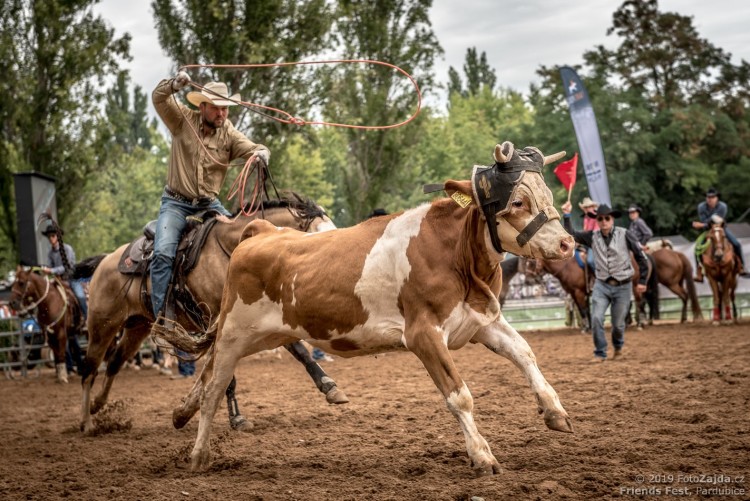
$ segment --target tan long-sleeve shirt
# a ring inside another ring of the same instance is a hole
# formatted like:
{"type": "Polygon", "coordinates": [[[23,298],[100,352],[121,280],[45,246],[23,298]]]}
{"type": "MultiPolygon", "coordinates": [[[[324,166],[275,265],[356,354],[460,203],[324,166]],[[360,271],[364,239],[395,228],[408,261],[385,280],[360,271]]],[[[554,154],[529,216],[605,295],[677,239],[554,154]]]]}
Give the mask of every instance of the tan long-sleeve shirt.
{"type": "Polygon", "coordinates": [[[257,150],[269,148],[253,142],[235,128],[229,120],[225,121],[222,127],[215,129],[202,127],[200,112],[192,110],[174,98],[170,80],[165,79],[158,84],[152,95],[152,100],[157,112],[173,136],[167,176],[167,184],[172,190],[189,199],[208,197],[216,198],[226,177],[229,161],[239,158],[247,159],[257,150]]]}

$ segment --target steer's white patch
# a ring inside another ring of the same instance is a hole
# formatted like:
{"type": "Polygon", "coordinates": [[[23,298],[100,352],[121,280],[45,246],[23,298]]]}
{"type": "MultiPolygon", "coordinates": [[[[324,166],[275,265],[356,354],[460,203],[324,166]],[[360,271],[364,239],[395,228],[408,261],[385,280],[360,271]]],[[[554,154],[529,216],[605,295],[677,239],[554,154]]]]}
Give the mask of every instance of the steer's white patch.
{"type": "Polygon", "coordinates": [[[309,337],[307,331],[301,327],[293,329],[283,322],[282,304],[274,302],[264,292],[261,298],[249,305],[245,304],[238,295],[226,316],[222,329],[222,337],[228,336],[241,347],[244,354],[248,348],[252,352],[275,348],[280,345],[278,340],[282,338],[287,343],[290,336],[302,339],[309,337]]]}
{"type": "Polygon", "coordinates": [[[458,349],[465,345],[476,333],[478,329],[488,325],[497,319],[499,315],[499,310],[492,305],[498,301],[493,297],[488,299],[488,306],[487,311],[483,314],[474,310],[466,303],[462,301],[457,304],[453,309],[442,325],[437,327],[442,334],[445,345],[450,349],[458,349]]]}

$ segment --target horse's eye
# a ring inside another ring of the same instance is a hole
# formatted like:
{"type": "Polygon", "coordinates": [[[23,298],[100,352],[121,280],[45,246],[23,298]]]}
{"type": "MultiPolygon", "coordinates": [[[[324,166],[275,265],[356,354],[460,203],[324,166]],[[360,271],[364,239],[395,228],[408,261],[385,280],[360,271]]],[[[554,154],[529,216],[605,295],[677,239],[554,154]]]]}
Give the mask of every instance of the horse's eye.
{"type": "Polygon", "coordinates": [[[512,207],[516,208],[520,208],[523,207],[523,201],[521,200],[514,200],[512,203],[512,207]]]}

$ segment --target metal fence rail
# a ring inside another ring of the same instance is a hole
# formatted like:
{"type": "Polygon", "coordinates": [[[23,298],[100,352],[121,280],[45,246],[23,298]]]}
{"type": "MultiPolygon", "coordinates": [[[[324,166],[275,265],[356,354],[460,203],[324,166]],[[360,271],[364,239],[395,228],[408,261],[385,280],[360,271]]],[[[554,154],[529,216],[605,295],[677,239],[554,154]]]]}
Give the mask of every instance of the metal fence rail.
{"type": "Polygon", "coordinates": [[[42,350],[47,346],[43,332],[39,331],[24,332],[21,326],[21,320],[17,317],[11,317],[1,320],[0,339],[0,367],[7,378],[12,379],[14,370],[20,370],[21,377],[27,377],[29,369],[48,362],[45,358],[41,356],[42,350]],[[34,353],[40,353],[38,358],[31,358],[34,353]]]}

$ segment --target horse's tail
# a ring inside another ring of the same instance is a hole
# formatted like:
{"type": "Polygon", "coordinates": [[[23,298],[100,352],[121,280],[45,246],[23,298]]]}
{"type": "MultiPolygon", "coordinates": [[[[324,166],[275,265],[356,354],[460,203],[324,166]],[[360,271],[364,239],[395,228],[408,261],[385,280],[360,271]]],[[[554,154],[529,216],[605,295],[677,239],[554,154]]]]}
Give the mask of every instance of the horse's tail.
{"type": "Polygon", "coordinates": [[[651,254],[646,254],[647,258],[651,264],[651,272],[648,278],[647,285],[647,297],[649,304],[650,314],[652,319],[660,319],[659,308],[659,285],[656,261],[651,254]]]}
{"type": "Polygon", "coordinates": [[[682,262],[683,268],[682,281],[685,283],[691,304],[691,308],[693,313],[693,321],[702,320],[703,318],[698,299],[695,284],[693,278],[693,269],[689,259],[684,254],[677,252],[679,257],[682,262]]]}
{"type": "Polygon", "coordinates": [[[73,279],[79,279],[91,277],[96,269],[107,255],[108,254],[102,254],[96,256],[90,257],[83,260],[75,265],[71,277],[73,279]]]}
{"type": "Polygon", "coordinates": [[[215,321],[203,335],[199,336],[193,336],[178,323],[168,319],[164,319],[166,323],[162,324],[157,323],[152,326],[152,333],[161,339],[167,342],[179,350],[186,352],[194,356],[194,360],[201,358],[214,344],[218,328],[218,321],[215,321]]]}

